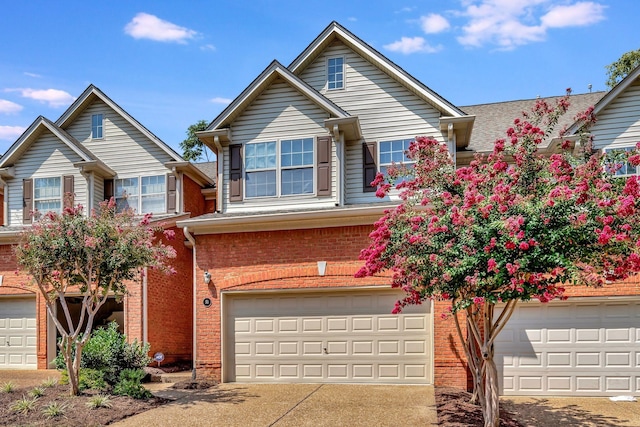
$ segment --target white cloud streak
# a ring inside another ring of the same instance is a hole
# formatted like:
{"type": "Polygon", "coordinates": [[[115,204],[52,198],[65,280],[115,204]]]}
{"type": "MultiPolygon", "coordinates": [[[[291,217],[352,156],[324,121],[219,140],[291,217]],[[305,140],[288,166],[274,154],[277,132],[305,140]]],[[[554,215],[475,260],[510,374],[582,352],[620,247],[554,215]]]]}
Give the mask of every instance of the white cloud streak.
{"type": "Polygon", "coordinates": [[[585,26],[597,23],[604,19],[604,12],[605,6],[591,2],[581,2],[571,5],[564,5],[552,7],[549,12],[542,16],[541,21],[543,26],[549,28],[560,28],[576,26],[585,26]]]}
{"type": "Polygon", "coordinates": [[[195,31],[188,28],[177,25],[159,18],[157,16],[145,13],[138,13],[124,28],[125,33],[136,39],[147,39],[162,42],[173,42],[185,44],[189,40],[195,39],[199,34],[195,31]]]}
{"type": "Polygon", "coordinates": [[[26,129],[25,127],[17,126],[6,126],[0,125],[0,140],[15,141],[26,129]]]}
{"type": "Polygon", "coordinates": [[[423,37],[401,37],[401,39],[390,44],[384,45],[384,48],[390,51],[404,53],[402,54],[423,53],[435,53],[441,50],[442,46],[431,46],[423,37]]]}
{"type": "Polygon", "coordinates": [[[228,104],[232,102],[232,99],[221,97],[215,97],[211,99],[210,102],[217,104],[228,104]]]}
{"type": "Polygon", "coordinates": [[[75,99],[72,95],[65,91],[56,89],[43,89],[21,88],[17,88],[15,89],[5,89],[6,92],[19,92],[22,97],[39,101],[45,103],[54,108],[70,105],[75,99]]]}
{"type": "Polygon", "coordinates": [[[450,24],[446,18],[441,15],[432,13],[426,16],[422,16],[420,19],[422,30],[427,34],[433,34],[442,32],[450,28],[450,24]]]}
{"type": "Polygon", "coordinates": [[[14,114],[20,112],[23,108],[23,106],[8,100],[0,99],[0,113],[5,114],[14,114]]]}

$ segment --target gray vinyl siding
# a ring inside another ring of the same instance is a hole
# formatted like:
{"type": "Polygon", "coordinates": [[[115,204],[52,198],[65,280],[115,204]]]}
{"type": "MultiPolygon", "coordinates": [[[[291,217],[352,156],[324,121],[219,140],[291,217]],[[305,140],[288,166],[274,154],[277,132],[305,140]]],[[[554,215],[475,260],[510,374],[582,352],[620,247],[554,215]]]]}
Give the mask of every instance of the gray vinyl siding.
{"type": "MultiPolygon", "coordinates": [[[[276,141],[281,139],[317,137],[329,135],[324,126],[324,120],[329,117],[327,113],[297,91],[278,79],[256,99],[232,124],[231,131],[234,145],[239,143],[276,141]]],[[[336,183],[336,163],[335,144],[332,144],[332,197],[317,197],[313,195],[276,197],[245,199],[241,202],[228,203],[229,187],[229,147],[224,147],[224,184],[225,204],[223,208],[225,212],[256,211],[301,207],[312,204],[316,206],[331,206],[335,205],[336,183]]],[[[316,178],[315,163],[314,163],[314,186],[316,178]]]]}
{"type": "MultiPolygon", "coordinates": [[[[445,142],[439,128],[440,113],[434,108],[381,70],[343,44],[334,43],[315,59],[301,74],[302,79],[350,114],[358,116],[365,141],[379,141],[410,138],[417,136],[429,136],[445,142]],[[343,56],[345,60],[345,88],[337,90],[326,90],[326,65],[327,57],[343,56]]],[[[346,204],[367,203],[378,201],[374,193],[365,193],[361,190],[363,186],[362,169],[362,152],[361,141],[353,141],[346,144],[345,163],[345,200],[346,204]]]]}
{"type": "Polygon", "coordinates": [[[173,160],[170,156],[132,125],[124,118],[100,100],[96,100],[78,116],[66,130],[86,147],[97,157],[117,173],[118,177],[131,177],[143,175],[164,175],[169,171],[162,165],[166,162],[173,160]],[[103,139],[91,139],[91,118],[93,114],[103,114],[103,139]]]}
{"type": "Polygon", "coordinates": [[[104,179],[98,176],[94,176],[94,188],[93,199],[94,207],[98,207],[100,203],[104,201],[104,179]]]}
{"type": "Polygon", "coordinates": [[[622,93],[602,111],[598,114],[597,121],[590,131],[595,137],[594,142],[595,148],[635,146],[640,139],[640,81],[636,80],[635,84],[630,86],[622,93]]]}
{"type": "Polygon", "coordinates": [[[22,203],[23,187],[23,179],[53,177],[61,177],[65,175],[74,175],[74,203],[86,206],[86,180],[72,164],[82,160],[74,151],[62,142],[49,131],[44,131],[30,147],[26,150],[15,164],[15,177],[7,181],[9,189],[8,207],[9,211],[9,225],[21,225],[23,208],[22,203]]]}

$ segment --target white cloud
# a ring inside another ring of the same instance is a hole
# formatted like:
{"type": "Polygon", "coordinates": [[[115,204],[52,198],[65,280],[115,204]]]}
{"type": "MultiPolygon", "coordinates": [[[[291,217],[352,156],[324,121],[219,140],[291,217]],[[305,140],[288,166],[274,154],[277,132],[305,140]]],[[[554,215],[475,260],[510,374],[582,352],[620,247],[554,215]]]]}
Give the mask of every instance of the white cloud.
{"type": "Polygon", "coordinates": [[[439,51],[443,48],[440,46],[436,46],[436,47],[429,45],[425,39],[421,37],[401,37],[401,39],[392,43],[385,45],[384,44],[384,48],[391,51],[398,52],[405,54],[418,53],[416,52],[429,53],[434,53],[439,51]]]}
{"type": "Polygon", "coordinates": [[[412,11],[416,8],[414,7],[404,7],[399,10],[398,10],[393,13],[407,13],[412,11]]]}
{"type": "Polygon", "coordinates": [[[446,18],[441,15],[432,13],[426,16],[422,16],[420,19],[421,23],[421,27],[426,34],[430,34],[439,33],[446,30],[450,28],[450,25],[446,18]]]}
{"type": "Polygon", "coordinates": [[[6,114],[10,114],[17,113],[23,109],[23,106],[20,105],[11,101],[0,99],[0,113],[6,114]]]}
{"type": "Polygon", "coordinates": [[[67,106],[72,103],[75,99],[72,95],[65,91],[56,89],[43,89],[21,88],[14,89],[4,89],[8,92],[20,92],[21,96],[27,98],[36,100],[47,104],[51,107],[56,107],[67,106]]]}
{"type": "Polygon", "coordinates": [[[19,126],[6,126],[0,125],[0,140],[14,141],[27,129],[19,126]]]}
{"type": "Polygon", "coordinates": [[[579,2],[572,5],[564,5],[552,7],[548,13],[541,17],[541,21],[544,26],[550,28],[560,28],[574,26],[585,26],[599,22],[604,19],[604,12],[605,6],[591,2],[579,2]]]}
{"type": "Polygon", "coordinates": [[[347,20],[351,22],[357,22],[357,18],[355,17],[348,17],[347,20]]]}
{"type": "Polygon", "coordinates": [[[24,72],[23,74],[30,77],[37,78],[41,78],[42,76],[42,75],[34,73],[28,72],[24,72]]]}
{"type": "Polygon", "coordinates": [[[468,18],[467,24],[462,27],[463,34],[457,38],[462,45],[479,47],[488,44],[494,44],[505,50],[509,50],[521,45],[545,40],[548,28],[589,25],[604,19],[603,13],[605,6],[594,2],[576,2],[572,4],[558,5],[549,5],[550,0],[471,0],[464,3],[467,8],[458,15],[468,18]]]}
{"type": "Polygon", "coordinates": [[[145,13],[138,13],[124,28],[125,33],[136,39],[148,39],[163,42],[169,42],[186,43],[188,40],[196,38],[199,34],[195,31],[161,19],[153,15],[145,13]]]}
{"type": "Polygon", "coordinates": [[[207,51],[215,51],[216,49],[216,47],[212,44],[207,44],[200,46],[200,50],[207,51]]]}
{"type": "Polygon", "coordinates": [[[232,102],[232,100],[228,98],[220,97],[215,97],[210,100],[212,103],[221,104],[228,104],[232,102]]]}

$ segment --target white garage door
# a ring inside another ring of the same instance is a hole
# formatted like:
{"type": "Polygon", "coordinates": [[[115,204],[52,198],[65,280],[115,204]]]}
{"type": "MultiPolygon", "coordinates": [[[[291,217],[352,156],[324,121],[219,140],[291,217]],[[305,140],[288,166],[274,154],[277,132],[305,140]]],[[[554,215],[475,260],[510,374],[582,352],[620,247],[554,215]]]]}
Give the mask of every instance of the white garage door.
{"type": "Polygon", "coordinates": [[[224,361],[226,381],[249,382],[409,383],[431,383],[432,334],[430,304],[406,308],[400,316],[391,314],[395,301],[404,294],[387,290],[368,290],[364,291],[340,291],[320,293],[276,293],[256,295],[228,295],[225,301],[226,357],[224,361]]]}
{"type": "Polygon", "coordinates": [[[597,302],[584,300],[579,302],[562,302],[545,304],[533,303],[520,304],[496,342],[496,361],[502,375],[503,395],[573,395],[596,396],[636,394],[640,392],[640,301],[597,302]]]}
{"type": "Polygon", "coordinates": [[[5,298],[0,300],[0,369],[35,369],[37,366],[36,347],[36,304],[35,299],[15,299],[5,298]]]}

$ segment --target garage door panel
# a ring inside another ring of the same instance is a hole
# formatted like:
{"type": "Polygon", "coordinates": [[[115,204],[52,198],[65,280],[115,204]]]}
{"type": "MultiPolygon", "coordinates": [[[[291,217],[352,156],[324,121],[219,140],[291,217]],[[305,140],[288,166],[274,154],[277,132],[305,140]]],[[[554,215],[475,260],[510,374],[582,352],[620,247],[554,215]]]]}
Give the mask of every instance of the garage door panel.
{"type": "Polygon", "coordinates": [[[496,361],[502,381],[504,394],[517,395],[555,394],[560,395],[614,395],[622,392],[633,393],[640,392],[639,384],[640,348],[637,341],[639,327],[637,317],[640,303],[624,302],[613,302],[540,304],[532,303],[518,307],[504,332],[510,331],[506,337],[496,342],[496,361]],[[568,319],[566,313],[572,314],[568,319]]]}
{"type": "Polygon", "coordinates": [[[26,299],[4,298],[0,300],[0,369],[35,369],[37,365],[36,346],[37,346],[36,327],[36,306],[35,299],[26,299]]]}
{"type": "Polygon", "coordinates": [[[431,381],[431,333],[429,305],[420,307],[412,313],[397,315],[389,314],[399,296],[396,292],[382,291],[344,292],[340,295],[321,293],[310,296],[281,296],[287,303],[279,305],[277,297],[258,298],[247,295],[227,297],[225,307],[227,323],[235,326],[227,336],[225,364],[225,381],[352,382],[427,383],[431,381]],[[272,313],[272,307],[289,307],[286,312],[272,313]],[[266,325],[277,325],[274,329],[266,325]]]}

